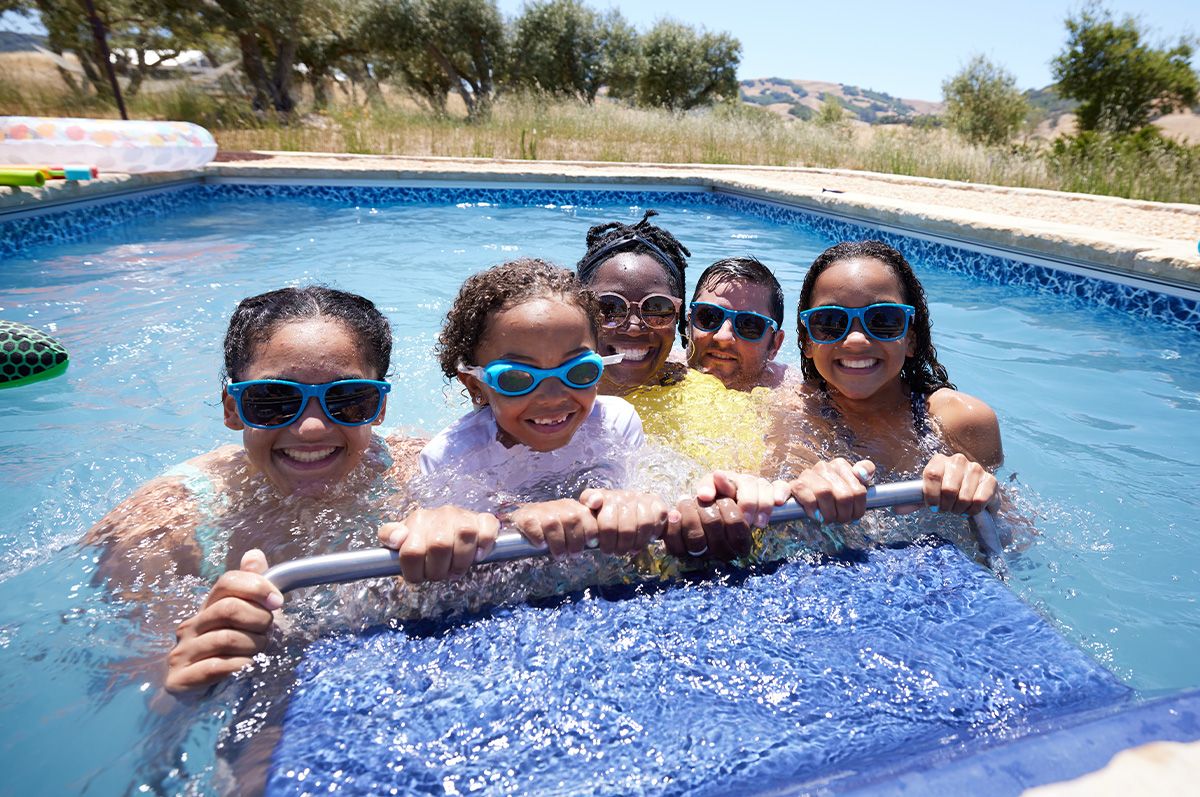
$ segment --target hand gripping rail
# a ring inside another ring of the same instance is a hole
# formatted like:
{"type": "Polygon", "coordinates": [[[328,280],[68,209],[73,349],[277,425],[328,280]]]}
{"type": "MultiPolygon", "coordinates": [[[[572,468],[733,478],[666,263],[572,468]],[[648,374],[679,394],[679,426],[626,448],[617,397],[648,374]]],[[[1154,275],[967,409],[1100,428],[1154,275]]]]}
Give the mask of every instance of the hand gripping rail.
{"type": "MultiPolygon", "coordinates": [[[[399,552],[385,547],[364,550],[329,554],[285,562],[268,569],[264,575],[281,592],[317,585],[342,583],[362,579],[401,575],[399,552]]],[[[919,479],[868,487],[865,506],[869,509],[923,503],[922,483],[919,479]]],[[[972,527],[987,558],[989,566],[1002,578],[1007,572],[994,519],[987,510],[970,518],[972,527]]],[[[499,535],[491,552],[478,563],[500,562],[546,554],[546,549],[532,544],[516,531],[499,535]]],[[[771,524],[798,521],[807,517],[802,507],[792,500],[772,510],[771,524]]]]}

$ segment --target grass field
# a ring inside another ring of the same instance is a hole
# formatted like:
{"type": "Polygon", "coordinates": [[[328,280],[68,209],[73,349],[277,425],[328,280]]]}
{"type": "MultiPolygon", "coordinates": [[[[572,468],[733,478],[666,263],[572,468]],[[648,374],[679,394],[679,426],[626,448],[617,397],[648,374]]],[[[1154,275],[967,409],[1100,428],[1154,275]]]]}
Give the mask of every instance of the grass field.
{"type": "MultiPolygon", "coordinates": [[[[983,183],[1113,195],[1158,201],[1200,203],[1200,147],[1167,143],[1133,147],[1095,142],[1087,148],[1055,153],[1050,143],[1035,139],[1001,148],[969,145],[948,131],[901,126],[829,125],[789,120],[743,103],[681,114],[599,101],[594,106],[536,96],[502,96],[489,119],[469,124],[453,105],[446,117],[423,110],[397,92],[387,91],[385,103],[366,104],[361,98],[341,97],[341,102],[321,113],[306,112],[287,124],[255,118],[244,99],[214,96],[185,84],[157,84],[129,101],[132,117],[194,121],[211,129],[224,150],[310,151],[492,158],[804,166],[851,169],[983,183]]],[[[115,110],[101,99],[74,96],[63,84],[8,63],[0,82],[0,113],[56,116],[115,116],[115,110]]]]}

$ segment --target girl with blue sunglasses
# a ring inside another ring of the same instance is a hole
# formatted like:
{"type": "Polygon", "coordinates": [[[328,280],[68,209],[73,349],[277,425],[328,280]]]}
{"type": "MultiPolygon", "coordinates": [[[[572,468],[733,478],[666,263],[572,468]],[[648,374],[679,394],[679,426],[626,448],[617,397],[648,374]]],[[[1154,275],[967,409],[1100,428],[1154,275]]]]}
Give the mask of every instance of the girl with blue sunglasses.
{"type": "Polygon", "coordinates": [[[206,599],[176,630],[176,643],[167,658],[166,689],[177,694],[209,686],[244,667],[264,646],[283,596],[261,575],[269,563],[323,553],[354,535],[372,540],[385,504],[402,488],[413,472],[419,443],[400,436],[383,437],[374,432],[385,416],[392,337],[389,322],[370,301],[360,296],[320,286],[277,290],[242,300],[233,314],[225,337],[224,370],[227,383],[221,397],[225,426],[242,434],[242,446],[226,446],[188,461],[144,485],[91,529],[86,541],[101,547],[99,573],[113,589],[167,617],[185,616],[195,607],[178,605],[179,594],[191,596],[192,588],[174,589],[174,580],[200,579],[213,585],[206,599]]]}
{"type": "Polygon", "coordinates": [[[844,523],[862,516],[865,486],[875,465],[892,480],[919,474],[925,483],[925,505],[934,513],[972,514],[998,505],[999,495],[993,472],[1004,460],[996,413],[981,400],[957,391],[937,357],[931,338],[929,313],[923,288],[902,254],[881,241],[846,242],[827,249],[816,259],[805,278],[798,308],[798,334],[804,380],[799,392],[784,400],[780,424],[791,429],[775,438],[788,442],[777,457],[784,462],[819,462],[792,482],[792,494],[813,517],[818,510],[826,521],[844,523]],[[828,433],[820,436],[794,434],[797,414],[828,433]]]}
{"type": "Polygon", "coordinates": [[[540,260],[524,259],[497,266],[467,278],[457,296],[438,339],[437,354],[445,377],[458,380],[472,400],[473,410],[434,437],[420,454],[421,478],[414,483],[414,501],[424,507],[452,504],[435,510],[415,509],[401,522],[382,527],[380,541],[400,551],[405,580],[411,584],[461,575],[493,545],[499,520],[508,521],[534,544],[544,544],[555,558],[593,548],[607,554],[635,554],[664,533],[673,512],[659,497],[627,490],[631,459],[643,444],[642,424],[632,406],[621,398],[596,395],[605,368],[620,358],[597,355],[598,303],[572,273],[540,260]]]}

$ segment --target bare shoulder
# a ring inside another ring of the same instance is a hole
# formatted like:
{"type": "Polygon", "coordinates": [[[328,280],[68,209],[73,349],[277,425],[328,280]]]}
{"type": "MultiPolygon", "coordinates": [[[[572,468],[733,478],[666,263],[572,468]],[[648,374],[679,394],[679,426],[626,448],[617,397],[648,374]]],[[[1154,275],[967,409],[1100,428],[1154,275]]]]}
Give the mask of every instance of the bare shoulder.
{"type": "Polygon", "coordinates": [[[189,483],[191,474],[202,476],[214,491],[222,491],[234,475],[244,468],[244,448],[236,445],[227,445],[190,459],[170,473],[159,476],[143,484],[130,496],[109,512],[89,530],[85,538],[85,544],[122,542],[133,544],[149,536],[188,540],[194,532],[200,507],[189,483]]]}
{"type": "Polygon", "coordinates": [[[948,445],[987,467],[998,467],[1004,460],[998,419],[994,410],[984,401],[968,394],[948,388],[941,388],[928,397],[929,412],[936,420],[948,445]]]}
{"type": "MultiPolygon", "coordinates": [[[[88,531],[83,543],[100,547],[99,574],[109,582],[110,588],[132,595],[146,574],[194,574],[198,572],[200,554],[195,542],[195,530],[200,513],[196,498],[182,473],[156,477],[140,486],[132,495],[110,511],[88,531]]],[[[189,461],[189,465],[201,464],[209,454],[189,461]]]]}

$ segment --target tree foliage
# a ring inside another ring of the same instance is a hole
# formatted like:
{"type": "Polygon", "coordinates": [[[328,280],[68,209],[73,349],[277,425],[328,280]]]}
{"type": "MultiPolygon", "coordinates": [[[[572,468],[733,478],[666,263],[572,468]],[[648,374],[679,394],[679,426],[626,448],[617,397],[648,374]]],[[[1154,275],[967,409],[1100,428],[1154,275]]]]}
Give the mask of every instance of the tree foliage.
{"type": "Polygon", "coordinates": [[[593,101],[604,79],[604,36],[601,16],[578,0],[538,0],[527,4],[514,26],[510,79],[514,85],[560,95],[574,96],[589,103],[593,101]]]}
{"type": "Polygon", "coordinates": [[[822,100],[820,108],[815,117],[818,124],[829,126],[841,124],[846,119],[846,109],[836,96],[828,93],[822,93],[821,100],[822,100]]]}
{"type": "MultiPolygon", "coordinates": [[[[288,119],[297,108],[297,83],[308,80],[317,108],[327,103],[329,87],[337,82],[366,85],[368,98],[380,98],[379,81],[395,79],[434,112],[446,113],[448,94],[459,94],[472,120],[486,115],[498,93],[511,87],[529,87],[591,103],[605,87],[610,97],[681,110],[737,96],[736,70],[742,48],[729,34],[700,31],[676,22],[661,22],[643,37],[615,10],[596,12],[583,0],[532,0],[512,24],[506,24],[494,0],[94,0],[131,95],[153,71],[151,54],[166,58],[185,49],[201,49],[214,61],[240,61],[243,88],[255,110],[288,119]]],[[[83,64],[82,92],[91,86],[102,96],[110,91],[81,0],[0,0],[0,8],[37,15],[48,30],[48,46],[59,54],[74,52],[83,64]]]]}
{"type": "Polygon", "coordinates": [[[947,119],[950,126],[967,140],[974,143],[995,145],[1007,143],[1022,124],[1029,110],[1028,102],[1017,88],[1014,76],[982,55],[975,55],[961,71],[944,82],[942,87],[947,119]]]}
{"type": "Polygon", "coordinates": [[[1189,62],[1193,51],[1190,41],[1182,39],[1173,47],[1156,48],[1143,43],[1143,32],[1135,19],[1128,17],[1117,23],[1107,9],[1091,4],[1065,22],[1068,33],[1067,48],[1052,61],[1052,70],[1060,94],[1080,101],[1077,118],[1080,130],[1116,133],[1129,133],[1147,125],[1155,115],[1196,104],[1200,84],[1189,62]]]}
{"type": "Polygon", "coordinates": [[[470,118],[480,118],[488,113],[496,95],[499,71],[507,49],[505,25],[494,0],[379,0],[372,14],[370,24],[373,49],[379,58],[389,64],[417,94],[434,106],[444,109],[445,90],[457,92],[464,102],[470,118]]]}
{"type": "Polygon", "coordinates": [[[641,70],[637,81],[636,97],[639,104],[663,107],[673,110],[686,110],[721,99],[736,99],[738,95],[736,70],[741,54],[741,43],[729,34],[698,31],[687,25],[669,20],[662,20],[643,36],[641,42],[641,70]]]}

